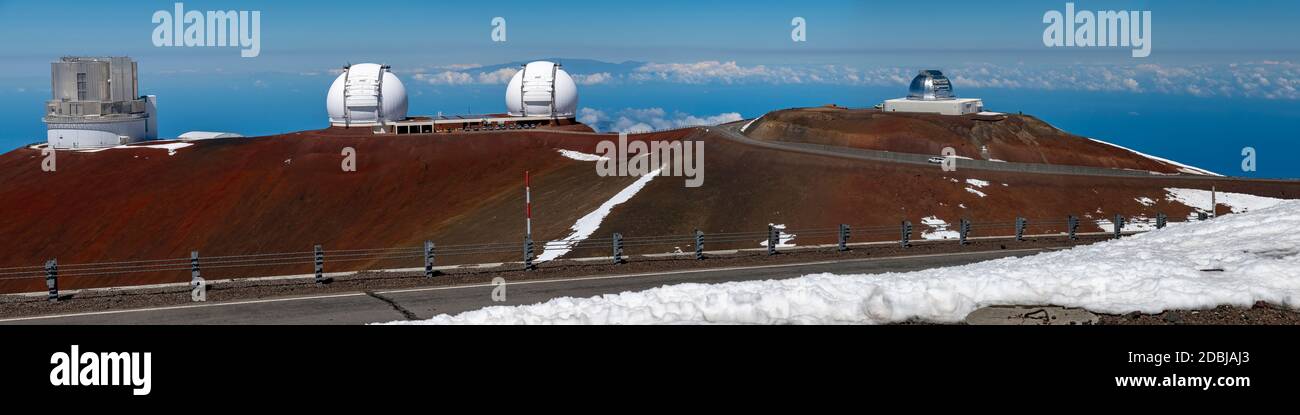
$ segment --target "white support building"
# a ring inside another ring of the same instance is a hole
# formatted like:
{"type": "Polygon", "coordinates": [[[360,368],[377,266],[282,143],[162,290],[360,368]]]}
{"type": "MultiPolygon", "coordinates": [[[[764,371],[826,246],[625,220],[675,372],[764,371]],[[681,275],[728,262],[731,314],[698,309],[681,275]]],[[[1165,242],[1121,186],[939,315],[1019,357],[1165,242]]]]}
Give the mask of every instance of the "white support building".
{"type": "Polygon", "coordinates": [[[962,115],[978,113],[983,111],[983,101],[978,98],[957,98],[953,93],[950,81],[939,70],[922,70],[913,80],[910,85],[908,97],[886,100],[881,111],[888,112],[933,113],[944,115],[962,115]]]}
{"type": "Polygon", "coordinates": [[[48,125],[47,140],[51,147],[64,149],[109,147],[158,138],[156,95],[138,96],[137,64],[128,57],[64,57],[52,64],[52,99],[47,102],[43,121],[48,125]]]}

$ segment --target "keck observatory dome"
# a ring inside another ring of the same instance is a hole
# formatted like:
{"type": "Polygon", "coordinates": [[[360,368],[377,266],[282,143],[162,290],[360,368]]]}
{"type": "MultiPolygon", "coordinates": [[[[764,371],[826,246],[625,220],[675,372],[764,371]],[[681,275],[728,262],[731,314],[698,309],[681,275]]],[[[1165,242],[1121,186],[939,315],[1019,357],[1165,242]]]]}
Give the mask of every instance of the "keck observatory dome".
{"type": "Polygon", "coordinates": [[[576,84],[567,72],[563,70],[562,66],[548,61],[536,61],[527,64],[513,76],[507,87],[506,96],[507,112],[512,116],[529,116],[570,117],[575,116],[578,99],[576,84]]]}
{"type": "Polygon", "coordinates": [[[331,125],[339,126],[373,126],[407,118],[408,102],[406,91],[402,83],[390,70],[388,66],[371,63],[348,65],[331,86],[327,95],[327,110],[331,125]]]}
{"type": "Polygon", "coordinates": [[[941,71],[935,70],[923,70],[913,79],[910,85],[908,98],[916,100],[929,100],[950,99],[954,98],[951,84],[949,80],[941,71]]]}

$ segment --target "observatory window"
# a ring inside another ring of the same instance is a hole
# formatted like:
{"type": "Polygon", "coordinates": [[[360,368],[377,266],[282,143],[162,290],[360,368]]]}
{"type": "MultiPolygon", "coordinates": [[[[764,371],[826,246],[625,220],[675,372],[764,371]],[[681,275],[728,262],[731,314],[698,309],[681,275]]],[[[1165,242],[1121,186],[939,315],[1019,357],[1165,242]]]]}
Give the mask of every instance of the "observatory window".
{"type": "Polygon", "coordinates": [[[77,78],[77,92],[78,100],[85,100],[87,94],[86,73],[77,73],[76,80],[77,78]]]}

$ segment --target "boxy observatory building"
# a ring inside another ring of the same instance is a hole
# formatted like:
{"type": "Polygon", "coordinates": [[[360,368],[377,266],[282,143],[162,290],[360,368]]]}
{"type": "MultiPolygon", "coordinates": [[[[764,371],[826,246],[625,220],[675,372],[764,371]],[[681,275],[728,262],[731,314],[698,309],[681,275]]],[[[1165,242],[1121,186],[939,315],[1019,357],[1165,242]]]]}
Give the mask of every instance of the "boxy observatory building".
{"type": "Polygon", "coordinates": [[[47,138],[50,147],[64,149],[109,147],[158,138],[156,96],[139,96],[138,90],[136,62],[127,57],[64,57],[51,64],[52,84],[52,99],[47,102],[43,121],[48,125],[47,138]]]}
{"type": "Polygon", "coordinates": [[[408,103],[406,90],[401,81],[391,71],[389,66],[371,63],[348,65],[329,88],[326,106],[331,126],[347,128],[358,127],[369,128],[374,134],[425,134],[460,131],[532,129],[543,125],[574,125],[578,98],[576,84],[570,75],[558,64],[546,61],[535,61],[522,66],[509,82],[505,92],[506,113],[462,115],[407,116],[408,103]]]}
{"type": "Polygon", "coordinates": [[[934,113],[944,115],[962,115],[983,112],[983,103],[981,99],[975,98],[957,98],[949,80],[940,70],[922,70],[910,83],[908,96],[904,98],[891,99],[884,102],[882,110],[888,112],[934,113]]]}

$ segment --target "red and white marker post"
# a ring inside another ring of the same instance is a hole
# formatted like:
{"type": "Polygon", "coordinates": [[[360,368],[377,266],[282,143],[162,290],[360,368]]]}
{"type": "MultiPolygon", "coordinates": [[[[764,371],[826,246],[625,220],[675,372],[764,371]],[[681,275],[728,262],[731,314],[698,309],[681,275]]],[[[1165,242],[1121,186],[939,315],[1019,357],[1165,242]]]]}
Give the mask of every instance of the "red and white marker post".
{"type": "Polygon", "coordinates": [[[531,240],[531,205],[530,182],[529,172],[525,170],[525,190],[526,212],[526,236],[531,240]]]}

